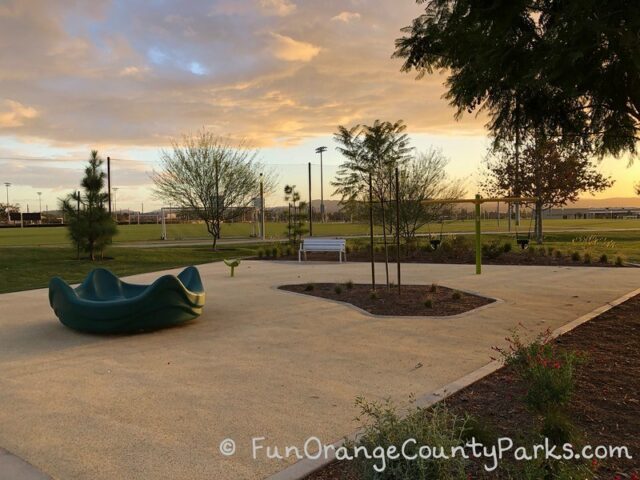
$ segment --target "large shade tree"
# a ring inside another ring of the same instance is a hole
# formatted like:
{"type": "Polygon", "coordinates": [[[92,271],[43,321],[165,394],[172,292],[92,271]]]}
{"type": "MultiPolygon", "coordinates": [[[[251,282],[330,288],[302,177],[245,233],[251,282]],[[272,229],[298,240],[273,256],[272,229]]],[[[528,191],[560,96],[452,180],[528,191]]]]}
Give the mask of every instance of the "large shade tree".
{"type": "Polygon", "coordinates": [[[259,196],[261,178],[264,183],[265,192],[271,191],[274,183],[273,176],[258,159],[258,152],[250,149],[243,143],[235,145],[227,138],[219,137],[208,131],[202,130],[194,134],[184,135],[180,141],[172,141],[172,149],[161,152],[161,171],[155,172],[152,176],[156,196],[184,208],[190,208],[206,226],[208,232],[212,237],[212,246],[215,250],[220,234],[221,223],[240,217],[245,210],[251,206],[255,198],[259,196]]]}
{"type": "Polygon", "coordinates": [[[82,190],[69,195],[60,202],[63,214],[68,220],[68,232],[71,239],[78,249],[87,252],[91,261],[95,260],[97,252],[102,254],[105,246],[109,244],[116,233],[116,224],[105,207],[109,200],[108,193],[104,191],[106,174],[102,168],[104,161],[99,155],[97,150],[92,150],[89,162],[85,170],[85,175],[81,182],[82,190]]]}
{"type": "Polygon", "coordinates": [[[383,236],[386,282],[389,287],[388,253],[386,203],[392,197],[395,168],[403,166],[408,160],[412,149],[406,132],[406,125],[400,120],[393,123],[377,120],[371,125],[357,125],[351,128],[339,126],[334,138],[338,145],[337,149],[345,158],[338,170],[336,180],[332,183],[336,189],[335,193],[340,196],[342,205],[367,200],[370,180],[374,199],[380,206],[383,236]]]}
{"type": "Polygon", "coordinates": [[[592,159],[591,150],[583,144],[572,142],[567,143],[554,141],[540,137],[528,136],[523,141],[520,165],[517,170],[513,158],[513,144],[506,144],[490,153],[486,161],[486,173],[483,183],[483,189],[490,195],[509,196],[515,187],[525,196],[537,198],[534,204],[535,226],[535,237],[538,242],[543,241],[542,216],[543,209],[562,206],[577,200],[582,193],[595,193],[610,187],[613,183],[611,179],[599,173],[592,159]]]}
{"type": "Polygon", "coordinates": [[[531,129],[551,137],[588,139],[597,154],[635,153],[640,125],[640,10],[635,0],[456,0],[416,0],[425,5],[425,12],[404,29],[405,35],[397,40],[395,55],[404,59],[403,70],[415,70],[421,75],[438,70],[446,72],[447,97],[458,113],[485,111],[489,117],[488,127],[497,143],[510,141],[520,145],[519,136],[531,129]]]}

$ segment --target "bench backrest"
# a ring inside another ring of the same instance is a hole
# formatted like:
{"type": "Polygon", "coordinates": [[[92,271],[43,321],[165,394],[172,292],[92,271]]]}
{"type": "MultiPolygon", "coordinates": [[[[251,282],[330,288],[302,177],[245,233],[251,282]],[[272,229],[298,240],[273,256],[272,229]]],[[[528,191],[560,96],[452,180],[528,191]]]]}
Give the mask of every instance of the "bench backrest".
{"type": "Polygon", "coordinates": [[[314,238],[310,238],[308,239],[304,239],[303,242],[302,249],[306,251],[310,251],[314,250],[321,251],[344,251],[346,246],[346,240],[342,239],[314,238]]]}

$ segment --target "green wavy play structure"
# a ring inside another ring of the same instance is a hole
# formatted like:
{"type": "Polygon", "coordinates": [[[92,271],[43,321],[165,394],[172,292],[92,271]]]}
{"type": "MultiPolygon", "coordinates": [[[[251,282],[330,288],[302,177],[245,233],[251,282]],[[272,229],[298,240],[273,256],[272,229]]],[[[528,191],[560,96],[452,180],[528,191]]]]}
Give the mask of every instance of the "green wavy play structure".
{"type": "Polygon", "coordinates": [[[149,285],[130,284],[121,280],[108,270],[100,268],[92,270],[82,284],[74,289],[60,277],[51,278],[49,285],[49,301],[56,315],[64,325],[75,330],[93,333],[129,333],[155,330],[181,324],[197,318],[202,312],[205,301],[205,293],[198,270],[190,265],[178,275],[164,275],[149,285]]]}

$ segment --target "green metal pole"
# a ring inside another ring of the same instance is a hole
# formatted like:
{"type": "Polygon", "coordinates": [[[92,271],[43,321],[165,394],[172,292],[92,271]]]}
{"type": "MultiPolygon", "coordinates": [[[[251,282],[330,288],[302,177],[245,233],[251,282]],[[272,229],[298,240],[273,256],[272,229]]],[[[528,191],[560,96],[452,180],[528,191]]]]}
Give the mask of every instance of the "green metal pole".
{"type": "Polygon", "coordinates": [[[482,273],[482,256],[481,233],[481,196],[478,194],[476,194],[475,199],[476,199],[475,206],[475,243],[476,265],[476,274],[479,275],[482,273]]]}

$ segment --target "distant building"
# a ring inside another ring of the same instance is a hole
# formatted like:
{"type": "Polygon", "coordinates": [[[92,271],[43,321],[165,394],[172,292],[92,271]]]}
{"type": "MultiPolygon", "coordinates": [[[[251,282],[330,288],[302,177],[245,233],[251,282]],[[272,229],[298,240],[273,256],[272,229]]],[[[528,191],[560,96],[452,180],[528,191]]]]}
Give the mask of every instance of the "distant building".
{"type": "Polygon", "coordinates": [[[543,217],[550,219],[636,219],[640,218],[640,207],[622,207],[588,208],[582,208],[569,207],[565,208],[556,208],[548,209],[543,212],[543,217]]]}

